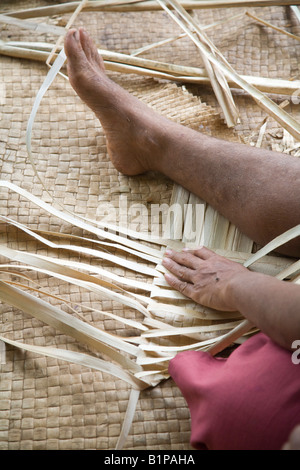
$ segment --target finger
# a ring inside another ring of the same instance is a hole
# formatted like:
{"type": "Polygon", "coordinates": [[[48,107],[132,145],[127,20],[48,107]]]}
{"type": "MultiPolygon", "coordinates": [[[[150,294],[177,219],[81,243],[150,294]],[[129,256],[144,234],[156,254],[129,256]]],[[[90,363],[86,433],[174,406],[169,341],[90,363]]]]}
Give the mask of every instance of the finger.
{"type": "Polygon", "coordinates": [[[186,267],[180,264],[179,264],[172,259],[170,258],[164,258],[162,261],[163,266],[174,275],[178,278],[183,281],[187,281],[192,283],[193,274],[195,273],[195,270],[186,267]]]}
{"type": "Polygon", "coordinates": [[[211,250],[203,246],[194,250],[193,253],[195,256],[203,260],[206,260],[210,258],[210,257],[215,255],[215,253],[211,250]]]}
{"type": "Polygon", "coordinates": [[[300,427],[298,424],[292,431],[288,439],[289,449],[294,450],[299,450],[300,448],[300,427]]]}
{"type": "Polygon", "coordinates": [[[165,254],[166,258],[167,259],[171,259],[177,263],[188,268],[195,269],[197,268],[197,262],[198,260],[196,256],[192,253],[186,251],[178,252],[171,250],[166,250],[165,254]]]}
{"type": "Polygon", "coordinates": [[[179,292],[186,296],[191,298],[191,297],[193,293],[193,285],[185,281],[182,281],[176,277],[169,273],[165,273],[165,278],[169,285],[179,292]]]}

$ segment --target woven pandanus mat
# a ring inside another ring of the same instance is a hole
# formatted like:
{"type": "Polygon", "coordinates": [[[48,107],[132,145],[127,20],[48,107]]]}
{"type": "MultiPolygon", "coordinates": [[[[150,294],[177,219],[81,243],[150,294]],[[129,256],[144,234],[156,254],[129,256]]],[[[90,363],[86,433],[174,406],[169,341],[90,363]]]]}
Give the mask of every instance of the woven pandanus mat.
{"type": "MultiPolygon", "coordinates": [[[[36,168],[43,184],[38,179],[28,158],[25,140],[27,123],[35,97],[47,72],[46,65],[32,61],[0,56],[0,81],[2,85],[0,136],[0,165],[1,179],[21,187],[33,195],[81,216],[101,220],[108,204],[118,211],[122,197],[130,205],[141,203],[148,207],[152,204],[170,204],[173,192],[173,182],[161,175],[148,174],[132,178],[119,174],[112,165],[107,154],[105,137],[95,116],[78,98],[64,77],[58,76],[43,98],[35,120],[32,136],[32,148],[36,168]]],[[[127,383],[107,373],[48,357],[42,357],[7,345],[1,355],[0,448],[4,450],[23,449],[114,449],[121,431],[130,393],[127,383]]],[[[208,87],[182,87],[172,83],[128,75],[110,73],[111,77],[155,110],[171,119],[211,135],[235,141],[249,137],[266,115],[242,92],[235,94],[243,118],[235,131],[228,129],[221,118],[214,96],[208,87]]],[[[125,449],[190,449],[190,418],[187,406],[180,392],[170,378],[141,392],[125,449]]],[[[290,39],[280,39],[281,48],[276,47],[277,33],[262,31],[260,27],[235,22],[211,30],[213,40],[236,68],[244,73],[259,73],[266,68],[266,74],[289,77],[299,74],[296,48],[291,47],[290,39]],[[265,56],[271,49],[273,56],[265,56]]],[[[178,30],[165,14],[160,12],[87,14],[82,12],[75,23],[86,26],[100,47],[127,53],[149,43],[176,35],[178,30]]],[[[76,305],[92,306],[100,311],[85,312],[85,321],[110,333],[123,336],[133,335],[134,331],[114,319],[101,316],[101,310],[134,320],[140,320],[139,313],[112,300],[104,299],[77,286],[71,287],[42,273],[30,273],[30,279],[54,296],[50,302],[59,306],[62,299],[73,304],[76,316],[76,305]]],[[[11,339],[40,346],[53,346],[81,352],[88,352],[88,347],[16,308],[1,303],[1,334],[11,339]]],[[[83,231],[44,212],[14,192],[2,190],[0,199],[1,215],[11,218],[35,230],[59,232],[82,237],[83,231]]],[[[1,227],[1,242],[10,248],[51,256],[57,256],[54,250],[39,243],[17,228],[2,222],[1,227]]],[[[148,57],[199,66],[199,56],[194,46],[186,39],[151,51],[148,57]]],[[[3,24],[0,28],[2,40],[28,40],[28,32],[3,24]]],[[[285,27],[290,20],[284,8],[264,9],[267,18],[285,27]]],[[[1,4],[2,11],[47,5],[52,2],[7,2],[1,4]]],[[[223,10],[195,12],[205,25],[222,19],[223,10]]],[[[125,267],[114,269],[115,274],[138,281],[142,278],[125,267]]],[[[51,24],[65,25],[69,15],[59,15],[50,19],[51,24]]],[[[277,124],[271,120],[270,127],[278,133],[276,143],[280,143],[282,136],[277,124]]],[[[112,263],[101,259],[98,264],[112,271],[112,263]]],[[[19,282],[18,273],[9,280],[19,282]]],[[[74,254],[70,254],[69,261],[78,260],[74,254]]],[[[45,40],[44,36],[35,35],[35,40],[45,40]]],[[[46,35],[47,42],[56,39],[46,35]]],[[[80,260],[90,261],[82,254],[80,260]]],[[[7,259],[3,257],[0,262],[7,263],[7,259]]],[[[92,351],[95,356],[106,357],[92,351]]]]}

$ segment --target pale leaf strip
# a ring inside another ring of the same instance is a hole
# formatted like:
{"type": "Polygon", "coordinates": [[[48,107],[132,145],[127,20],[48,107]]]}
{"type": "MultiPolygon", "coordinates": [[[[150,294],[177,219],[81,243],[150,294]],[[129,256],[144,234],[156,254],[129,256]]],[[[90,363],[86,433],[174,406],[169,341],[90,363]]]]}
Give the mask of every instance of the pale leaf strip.
{"type": "MultiPolygon", "coordinates": [[[[183,7],[189,10],[198,9],[233,8],[254,7],[256,6],[261,7],[281,5],[294,5],[296,0],[210,0],[182,0],[181,3],[183,7]]],[[[141,1],[129,1],[94,0],[87,4],[83,11],[89,12],[102,11],[128,12],[141,11],[158,11],[160,8],[156,1],[149,0],[141,1]]],[[[20,18],[31,18],[58,15],[68,13],[72,13],[81,2],[75,1],[62,4],[25,9],[23,10],[11,11],[6,14],[20,18]]]]}
{"type": "MultiPolygon", "coordinates": [[[[221,69],[228,79],[231,79],[249,94],[257,102],[258,106],[265,110],[269,114],[289,132],[294,137],[298,140],[300,139],[300,124],[292,117],[269,98],[247,82],[239,75],[238,75],[214,46],[214,52],[218,51],[218,58],[207,46],[207,45],[197,39],[195,35],[177,18],[176,22],[181,23],[181,27],[187,32],[189,36],[206,57],[215,65],[221,69]]],[[[164,5],[163,0],[157,0],[160,4],[164,5]]]]}
{"type": "Polygon", "coordinates": [[[161,258],[161,254],[159,250],[151,248],[141,243],[135,241],[98,228],[96,228],[73,215],[59,210],[55,208],[51,205],[38,198],[27,191],[8,181],[0,180],[0,187],[4,187],[17,193],[34,204],[51,214],[59,218],[64,221],[88,231],[101,238],[105,239],[109,239],[122,245],[124,245],[132,248],[138,252],[145,253],[161,258]]]}
{"type": "Polygon", "coordinates": [[[63,28],[63,32],[58,39],[51,52],[46,62],[48,66],[49,65],[58,47],[59,46],[60,46],[63,41],[65,33],[69,30],[79,14],[82,10],[87,4],[89,0],[81,0],[81,1],[74,12],[69,19],[64,29],[63,28]]]}
{"type": "Polygon", "coordinates": [[[247,11],[246,14],[249,17],[262,24],[283,34],[284,34],[293,39],[300,41],[300,37],[288,32],[288,31],[283,30],[283,29],[273,25],[266,21],[254,15],[247,11]]]}
{"type": "Polygon", "coordinates": [[[35,165],[31,149],[31,139],[33,126],[37,111],[45,93],[51,85],[55,78],[57,74],[60,70],[64,64],[66,60],[66,56],[63,48],[58,55],[53,65],[49,71],[36,96],[30,116],[27,124],[26,135],[26,144],[28,156],[31,164],[33,168],[35,174],[38,178],[43,187],[50,196],[51,197],[43,182],[40,177],[35,165]]]}
{"type": "Polygon", "coordinates": [[[300,224],[288,230],[284,233],[275,238],[257,252],[246,261],[243,266],[248,267],[255,262],[272,251],[294,239],[300,235],[300,224]]]}
{"type": "MultiPolygon", "coordinates": [[[[206,70],[217,99],[223,111],[226,122],[229,127],[233,127],[237,123],[238,117],[238,113],[232,98],[231,93],[222,71],[218,70],[218,64],[210,62],[207,56],[203,50],[199,48],[206,70]]],[[[210,47],[201,29],[193,22],[193,31],[189,30],[190,25],[188,26],[181,22],[177,16],[169,9],[164,1],[157,0],[161,6],[181,28],[185,31],[196,44],[200,43],[204,40],[207,46],[210,47]],[[199,39],[195,37],[194,30],[198,33],[199,39]]],[[[182,15],[183,10],[179,4],[170,0],[169,3],[182,15]]],[[[191,21],[191,17],[185,12],[185,18],[188,22],[191,21]]],[[[214,50],[209,51],[214,55],[214,50]]]]}
{"type": "Polygon", "coordinates": [[[37,33],[48,33],[56,35],[60,35],[64,33],[64,28],[58,26],[45,24],[46,23],[36,23],[27,21],[20,19],[15,18],[7,15],[0,14],[0,21],[1,23],[10,24],[18,27],[24,29],[30,30],[37,33]]]}
{"type": "Polygon", "coordinates": [[[86,367],[106,373],[110,374],[128,383],[135,389],[141,390],[147,388],[148,384],[138,379],[132,374],[120,367],[107,361],[82,353],[74,351],[60,349],[58,348],[47,347],[31,345],[12,340],[2,336],[0,336],[0,340],[17,348],[25,350],[39,355],[51,357],[60,360],[78,364],[84,367],[86,367]]]}
{"type": "Polygon", "coordinates": [[[134,388],[131,391],[129,400],[122,428],[116,446],[116,450],[121,450],[123,447],[125,443],[127,438],[133,421],[134,415],[138,401],[140,396],[140,392],[138,389],[134,388]]]}
{"type": "Polygon", "coordinates": [[[143,333],[142,332],[142,337],[149,338],[164,337],[176,335],[187,335],[205,332],[210,332],[226,330],[235,328],[235,327],[240,325],[240,321],[236,322],[222,323],[215,325],[198,326],[186,327],[174,327],[169,329],[163,330],[160,329],[143,333]]]}
{"type": "Polygon", "coordinates": [[[73,268],[64,267],[51,261],[49,261],[37,255],[10,249],[0,244],[0,253],[10,259],[25,263],[41,270],[42,270],[50,275],[72,283],[101,295],[121,303],[141,312],[143,315],[148,316],[149,314],[145,307],[139,302],[122,294],[113,291],[103,286],[106,285],[113,288],[113,285],[89,275],[72,269],[73,268]]]}
{"type": "MultiPolygon", "coordinates": [[[[76,251],[79,253],[89,255],[97,258],[101,258],[134,271],[155,277],[157,275],[155,269],[150,268],[146,265],[139,263],[134,262],[106,252],[84,247],[81,247],[73,245],[69,245],[57,244],[48,240],[27,228],[27,227],[6,217],[0,216],[4,220],[12,224],[38,240],[42,243],[52,248],[62,250],[72,251],[76,251]]],[[[152,258],[152,263],[156,263],[158,261],[156,258],[152,258]]],[[[140,255],[140,252],[135,252],[135,251],[131,253],[140,255]]]]}
{"type": "MultiPolygon", "coordinates": [[[[116,53],[112,51],[99,50],[100,54],[107,56],[107,60],[104,60],[105,66],[107,70],[116,71],[122,73],[136,74],[165,79],[176,82],[205,84],[206,85],[211,85],[209,78],[205,75],[205,70],[197,67],[191,67],[161,63],[156,61],[151,61],[156,65],[155,70],[152,65],[144,65],[131,64],[130,58],[135,58],[125,54],[118,53],[119,56],[124,58],[120,62],[114,57],[116,53]],[[162,71],[170,67],[178,69],[177,73],[172,73],[162,71]]],[[[48,56],[48,51],[51,46],[50,44],[37,42],[13,41],[4,42],[0,40],[0,54],[7,55],[13,57],[23,58],[45,62],[48,56]]],[[[266,93],[291,95],[300,88],[299,80],[293,80],[293,81],[275,78],[269,78],[256,76],[240,75],[242,79],[259,90],[266,93]]],[[[228,84],[232,87],[241,88],[239,84],[227,77],[228,84]]],[[[140,61],[145,61],[149,62],[149,59],[139,58],[140,61]]],[[[130,235],[130,230],[126,228],[126,234],[130,235]]],[[[145,234],[140,233],[140,237],[144,238],[145,234]]]]}
{"type": "Polygon", "coordinates": [[[121,348],[131,354],[137,354],[137,348],[129,345],[106,333],[68,314],[40,299],[39,299],[1,281],[0,282],[0,297],[2,301],[31,315],[66,334],[71,336],[84,343],[107,355],[124,367],[129,368],[129,370],[136,371],[137,367],[136,363],[115,350],[114,348],[121,348]]]}
{"type": "MultiPolygon", "coordinates": [[[[6,283],[17,286],[34,291],[38,293],[60,301],[70,308],[74,314],[82,318],[86,323],[87,321],[83,315],[79,313],[76,309],[72,307],[73,304],[84,309],[103,315],[129,326],[132,328],[135,328],[142,331],[146,331],[147,327],[141,323],[136,321],[125,318],[111,313],[73,302],[67,301],[63,298],[52,294],[48,292],[44,291],[40,285],[33,281],[27,276],[23,274],[16,271],[12,271],[9,269],[10,267],[22,269],[33,269],[38,272],[49,274],[46,270],[43,270],[26,266],[27,265],[4,265],[0,264],[0,271],[9,274],[23,278],[37,286],[36,288],[31,287],[28,285],[21,284],[13,281],[5,280],[6,283]]],[[[129,338],[121,338],[126,341],[129,341],[129,338]]]]}

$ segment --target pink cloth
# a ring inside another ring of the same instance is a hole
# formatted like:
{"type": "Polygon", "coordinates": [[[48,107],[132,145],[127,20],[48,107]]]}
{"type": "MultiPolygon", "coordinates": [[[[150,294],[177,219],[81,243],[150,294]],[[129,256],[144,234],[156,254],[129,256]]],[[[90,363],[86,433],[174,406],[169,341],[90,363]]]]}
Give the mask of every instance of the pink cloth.
{"type": "Polygon", "coordinates": [[[228,450],[276,450],[282,447],[294,427],[300,423],[300,365],[293,364],[291,352],[280,347],[263,334],[259,333],[248,340],[231,353],[229,358],[214,358],[209,353],[192,351],[180,353],[170,362],[169,372],[181,390],[189,406],[191,417],[191,445],[197,449],[228,450]]]}

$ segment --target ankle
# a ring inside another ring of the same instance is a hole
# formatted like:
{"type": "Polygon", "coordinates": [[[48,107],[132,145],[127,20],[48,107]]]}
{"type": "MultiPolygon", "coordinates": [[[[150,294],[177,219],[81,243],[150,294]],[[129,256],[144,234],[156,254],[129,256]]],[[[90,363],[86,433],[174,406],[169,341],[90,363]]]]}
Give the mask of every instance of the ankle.
{"type": "Polygon", "coordinates": [[[156,120],[155,126],[152,121],[151,133],[148,136],[148,147],[144,146],[148,149],[145,153],[145,164],[149,171],[155,171],[167,175],[171,164],[172,164],[172,159],[174,152],[174,144],[176,140],[173,127],[175,124],[160,116],[160,118],[156,120]]]}

